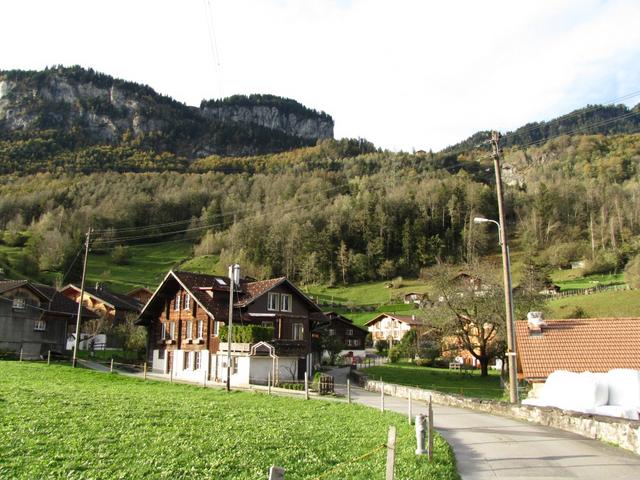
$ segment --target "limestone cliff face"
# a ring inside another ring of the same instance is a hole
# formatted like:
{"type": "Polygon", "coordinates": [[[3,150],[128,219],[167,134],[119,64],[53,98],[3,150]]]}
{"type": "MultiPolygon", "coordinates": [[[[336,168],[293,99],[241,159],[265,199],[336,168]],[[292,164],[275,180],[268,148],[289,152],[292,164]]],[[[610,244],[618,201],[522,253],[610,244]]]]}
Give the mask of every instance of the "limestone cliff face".
{"type": "Polygon", "coordinates": [[[316,139],[333,138],[334,123],[330,117],[327,118],[283,111],[276,106],[265,106],[261,105],[251,106],[224,105],[220,106],[203,106],[201,109],[204,116],[211,119],[223,122],[232,122],[253,123],[270,129],[277,130],[295,136],[310,139],[316,139]]]}
{"type": "Polygon", "coordinates": [[[333,138],[333,120],[326,114],[313,111],[292,100],[265,95],[246,97],[233,97],[237,103],[240,98],[243,104],[214,105],[215,101],[203,102],[201,108],[191,107],[159,94],[149,87],[125,81],[78,67],[60,68],[37,72],[13,71],[0,73],[0,138],[28,137],[32,132],[53,131],[72,137],[83,144],[134,142],[159,151],[171,151],[190,158],[213,154],[228,155],[247,155],[285,150],[315,143],[318,138],[333,138]],[[253,104],[266,99],[270,104],[253,104]]]}

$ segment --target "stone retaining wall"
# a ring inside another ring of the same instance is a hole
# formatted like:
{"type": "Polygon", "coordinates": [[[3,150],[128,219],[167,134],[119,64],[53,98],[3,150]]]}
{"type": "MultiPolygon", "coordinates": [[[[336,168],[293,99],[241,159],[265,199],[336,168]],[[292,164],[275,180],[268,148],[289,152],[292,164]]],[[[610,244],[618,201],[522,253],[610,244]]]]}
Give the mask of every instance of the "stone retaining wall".
{"type": "MultiPolygon", "coordinates": [[[[503,416],[564,430],[586,437],[614,444],[640,455],[640,421],[568,411],[552,407],[539,407],[524,405],[515,405],[505,402],[479,399],[400,385],[384,383],[385,394],[396,397],[407,398],[411,394],[412,399],[427,400],[431,398],[434,403],[455,407],[465,408],[477,411],[503,416]]],[[[369,391],[380,392],[382,382],[370,380],[364,375],[356,371],[353,375],[358,384],[369,391]]]]}

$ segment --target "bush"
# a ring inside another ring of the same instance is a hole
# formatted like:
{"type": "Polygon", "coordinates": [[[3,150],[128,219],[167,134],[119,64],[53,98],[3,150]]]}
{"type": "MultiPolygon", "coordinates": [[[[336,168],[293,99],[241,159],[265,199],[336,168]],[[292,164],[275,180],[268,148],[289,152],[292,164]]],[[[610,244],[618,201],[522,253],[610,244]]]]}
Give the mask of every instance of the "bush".
{"type": "Polygon", "coordinates": [[[278,386],[281,388],[287,389],[300,391],[304,390],[304,384],[300,383],[282,383],[278,386]]]}
{"type": "Polygon", "coordinates": [[[423,366],[427,367],[432,365],[433,364],[433,360],[429,358],[419,358],[415,359],[415,364],[418,366],[423,366]]]}
{"type": "Polygon", "coordinates": [[[386,340],[377,340],[379,341],[375,342],[375,346],[376,350],[379,355],[385,355],[387,352],[389,348],[389,342],[386,340]]]}
{"type": "Polygon", "coordinates": [[[130,253],[128,247],[123,245],[117,245],[113,250],[111,254],[111,259],[114,264],[119,265],[125,265],[129,264],[130,260],[130,253]]]}
{"type": "Polygon", "coordinates": [[[640,288],[640,255],[637,255],[631,259],[626,266],[624,274],[624,278],[631,288],[640,288]]]}
{"type": "MultiPolygon", "coordinates": [[[[237,343],[254,343],[262,341],[271,341],[274,337],[274,327],[266,327],[255,325],[239,325],[233,327],[233,335],[232,342],[237,343]]],[[[224,342],[228,341],[228,326],[223,326],[220,328],[219,335],[220,341],[224,342]]]]}
{"type": "Polygon", "coordinates": [[[564,316],[564,318],[571,319],[588,318],[588,315],[584,308],[580,306],[575,306],[572,310],[568,311],[564,316]]]}
{"type": "Polygon", "coordinates": [[[594,259],[586,262],[583,275],[604,274],[612,272],[618,269],[621,264],[621,256],[619,252],[611,250],[606,250],[608,251],[599,252],[594,259]]]}
{"type": "Polygon", "coordinates": [[[389,350],[388,354],[388,358],[391,363],[396,363],[399,361],[400,357],[400,349],[396,346],[392,346],[389,350]]]}

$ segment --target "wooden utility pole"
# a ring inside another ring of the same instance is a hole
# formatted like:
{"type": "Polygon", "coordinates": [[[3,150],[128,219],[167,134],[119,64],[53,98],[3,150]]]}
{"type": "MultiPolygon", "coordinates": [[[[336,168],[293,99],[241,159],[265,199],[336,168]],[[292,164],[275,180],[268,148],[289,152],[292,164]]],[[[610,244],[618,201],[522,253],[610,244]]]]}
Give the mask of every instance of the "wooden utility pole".
{"type": "Polygon", "coordinates": [[[81,317],[84,293],[87,262],[90,242],[90,236],[93,229],[89,228],[86,234],[85,247],[85,251],[81,283],[81,288],[77,313],[75,334],[74,347],[72,361],[72,367],[75,368],[77,361],[77,353],[79,346],[80,329],[81,317]]]}
{"type": "Polygon", "coordinates": [[[239,281],[239,265],[235,264],[229,266],[229,290],[230,294],[229,299],[229,310],[228,333],[228,350],[227,357],[226,380],[226,390],[230,391],[231,360],[232,333],[233,317],[233,304],[234,286],[237,278],[239,281]]]}
{"type": "Polygon", "coordinates": [[[493,156],[496,179],[497,198],[499,214],[500,238],[500,244],[502,251],[505,305],[506,315],[507,345],[507,352],[509,371],[509,390],[511,403],[518,403],[517,382],[516,344],[515,340],[514,309],[513,302],[509,250],[507,242],[506,223],[504,208],[504,203],[503,188],[501,176],[500,156],[502,151],[500,145],[500,133],[493,130],[491,140],[493,147],[493,156]]]}

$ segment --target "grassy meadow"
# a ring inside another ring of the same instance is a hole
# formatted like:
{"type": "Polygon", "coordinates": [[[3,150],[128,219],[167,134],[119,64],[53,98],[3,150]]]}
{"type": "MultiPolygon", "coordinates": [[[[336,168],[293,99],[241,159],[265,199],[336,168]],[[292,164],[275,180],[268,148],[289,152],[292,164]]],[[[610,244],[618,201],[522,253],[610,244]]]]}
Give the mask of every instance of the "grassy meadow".
{"type": "Polygon", "coordinates": [[[356,458],[376,449],[385,442],[389,425],[397,425],[396,479],[459,479],[451,449],[440,437],[436,438],[433,464],[415,455],[415,433],[403,415],[378,411],[359,405],[237,392],[141,380],[57,365],[23,362],[0,361],[0,478],[23,479],[53,478],[78,479],[249,479],[265,480],[271,464],[285,467],[287,479],[364,479],[383,478],[387,450],[381,449],[361,461],[356,458]]]}
{"type": "Polygon", "coordinates": [[[625,317],[640,316],[640,290],[625,290],[621,291],[600,292],[595,294],[574,296],[548,301],[548,318],[569,318],[574,316],[573,314],[579,306],[583,311],[585,317],[625,317]]]}
{"type": "Polygon", "coordinates": [[[448,393],[460,394],[471,397],[499,400],[503,398],[504,390],[500,385],[500,377],[498,371],[491,371],[488,377],[481,377],[479,369],[464,374],[460,371],[419,366],[408,363],[398,363],[366,368],[361,371],[372,379],[398,384],[423,388],[448,393]]]}

